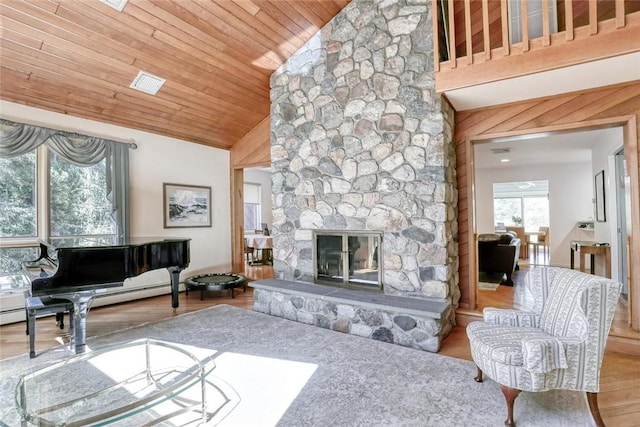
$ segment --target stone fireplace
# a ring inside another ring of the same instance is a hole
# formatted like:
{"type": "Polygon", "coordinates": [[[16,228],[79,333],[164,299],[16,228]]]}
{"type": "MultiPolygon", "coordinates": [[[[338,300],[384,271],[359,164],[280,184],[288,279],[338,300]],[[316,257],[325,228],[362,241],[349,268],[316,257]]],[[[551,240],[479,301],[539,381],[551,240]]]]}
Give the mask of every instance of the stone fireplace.
{"type": "MultiPolygon", "coordinates": [[[[454,308],[458,301],[457,198],[455,172],[455,148],[452,140],[453,110],[435,91],[433,64],[431,3],[424,0],[354,0],[274,73],[271,78],[271,144],[273,205],[274,269],[276,278],[288,281],[313,283],[317,278],[314,260],[316,235],[325,231],[364,232],[378,233],[380,237],[379,271],[384,295],[446,302],[454,308]]],[[[454,310],[450,310],[434,334],[445,335],[453,324],[454,310]]]]}

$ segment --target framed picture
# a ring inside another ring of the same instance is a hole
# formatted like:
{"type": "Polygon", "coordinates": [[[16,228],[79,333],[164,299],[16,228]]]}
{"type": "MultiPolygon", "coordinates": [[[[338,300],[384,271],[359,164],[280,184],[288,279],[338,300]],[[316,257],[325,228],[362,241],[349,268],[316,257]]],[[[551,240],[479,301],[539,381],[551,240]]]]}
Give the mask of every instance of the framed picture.
{"type": "Polygon", "coordinates": [[[163,183],[163,190],[164,220],[164,228],[210,227],[212,224],[211,201],[211,187],[163,183]]]}
{"type": "Polygon", "coordinates": [[[605,195],[605,190],[604,169],[595,175],[595,214],[597,222],[606,222],[605,195]]]}

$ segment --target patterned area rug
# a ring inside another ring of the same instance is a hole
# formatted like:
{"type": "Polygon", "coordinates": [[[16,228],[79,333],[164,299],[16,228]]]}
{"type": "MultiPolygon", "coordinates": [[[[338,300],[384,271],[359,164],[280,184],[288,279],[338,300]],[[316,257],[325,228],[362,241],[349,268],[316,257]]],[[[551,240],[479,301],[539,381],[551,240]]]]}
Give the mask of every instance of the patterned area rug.
{"type": "MultiPolygon", "coordinates": [[[[143,338],[152,338],[189,346],[205,354],[213,354],[216,367],[207,378],[210,383],[227,384],[232,402],[217,413],[219,401],[210,402],[208,410],[212,412],[206,425],[237,426],[500,426],[506,417],[506,406],[498,385],[489,379],[480,384],[474,381],[475,365],[470,362],[320,328],[230,306],[223,305],[99,337],[89,338],[88,343],[94,350],[109,344],[143,338]]],[[[521,393],[515,405],[515,419],[519,427],[544,426],[591,426],[592,422],[583,392],[552,391],[544,393],[521,393]]],[[[14,389],[20,375],[73,356],[68,348],[57,347],[31,360],[26,355],[0,361],[0,419],[10,426],[21,425],[14,406],[14,389]]],[[[91,377],[80,371],[54,387],[76,387],[86,380],[101,381],[109,369],[118,370],[122,367],[113,361],[99,369],[95,365],[91,377]]],[[[167,426],[188,425],[170,420],[159,424],[167,426]]],[[[123,420],[118,426],[143,424],[123,420]]],[[[146,416],[159,417],[152,408],[146,416]]]]}

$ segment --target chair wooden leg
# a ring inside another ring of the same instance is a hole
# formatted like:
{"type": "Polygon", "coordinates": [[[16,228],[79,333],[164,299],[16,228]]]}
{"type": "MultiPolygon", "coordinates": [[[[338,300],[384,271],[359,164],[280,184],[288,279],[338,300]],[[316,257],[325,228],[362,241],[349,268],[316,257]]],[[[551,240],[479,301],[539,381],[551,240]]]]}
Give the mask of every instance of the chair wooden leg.
{"type": "Polygon", "coordinates": [[[483,374],[482,370],[478,367],[477,368],[477,376],[473,379],[477,382],[483,382],[483,374]]]}
{"type": "Polygon", "coordinates": [[[587,398],[589,406],[590,411],[595,422],[597,427],[604,427],[605,425],[600,415],[597,400],[597,393],[587,392],[587,398]]]}
{"type": "Polygon", "coordinates": [[[513,416],[513,409],[515,400],[521,391],[517,389],[502,385],[501,384],[501,389],[506,399],[508,416],[504,424],[508,427],[515,427],[515,424],[513,416]]]}

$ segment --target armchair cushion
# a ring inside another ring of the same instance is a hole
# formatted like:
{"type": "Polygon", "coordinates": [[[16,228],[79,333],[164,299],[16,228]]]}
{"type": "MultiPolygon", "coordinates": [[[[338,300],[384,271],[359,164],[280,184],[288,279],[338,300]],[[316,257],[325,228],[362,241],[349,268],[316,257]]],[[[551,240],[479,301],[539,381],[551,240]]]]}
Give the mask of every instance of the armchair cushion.
{"type": "Polygon", "coordinates": [[[484,322],[502,325],[526,327],[538,327],[540,317],[537,313],[512,309],[502,309],[487,307],[483,311],[483,318],[484,322]]]}
{"type": "MultiPolygon", "coordinates": [[[[555,275],[554,284],[550,291],[540,318],[540,327],[551,335],[587,339],[589,328],[585,310],[586,306],[584,291],[596,276],[584,275],[575,276],[570,270],[555,275]]],[[[604,311],[599,316],[605,316],[608,309],[603,305],[597,309],[604,311]]],[[[598,300],[606,301],[602,296],[597,295],[598,300]]]]}
{"type": "Polygon", "coordinates": [[[558,338],[550,337],[537,337],[525,338],[521,340],[523,356],[523,362],[524,368],[533,373],[548,373],[556,369],[564,369],[568,368],[565,351],[563,344],[558,338]]]}
{"type": "Polygon", "coordinates": [[[550,337],[539,328],[504,326],[499,326],[482,322],[472,322],[467,327],[467,333],[470,339],[473,354],[483,360],[483,362],[489,365],[497,363],[514,366],[523,366],[524,362],[523,341],[532,340],[546,340],[550,337]]]}

